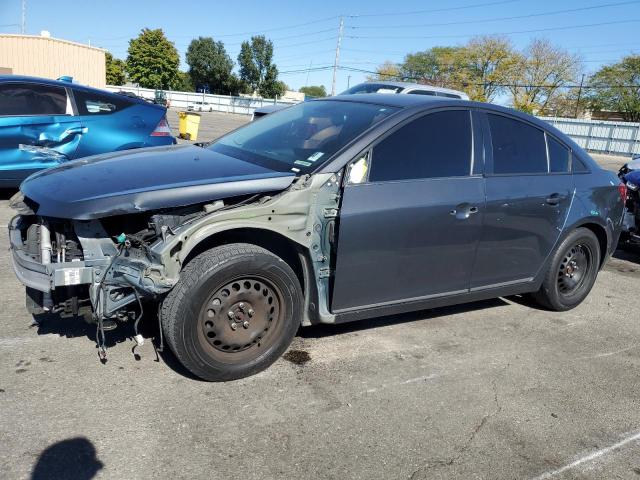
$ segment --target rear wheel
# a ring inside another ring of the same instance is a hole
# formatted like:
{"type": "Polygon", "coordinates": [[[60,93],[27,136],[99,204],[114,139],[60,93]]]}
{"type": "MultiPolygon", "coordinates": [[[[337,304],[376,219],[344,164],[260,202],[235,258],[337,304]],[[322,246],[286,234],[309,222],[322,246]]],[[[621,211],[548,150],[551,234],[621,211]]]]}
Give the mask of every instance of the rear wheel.
{"type": "Polygon", "coordinates": [[[562,311],[572,309],[583,301],[589,293],[595,281],[599,267],[601,255],[599,243],[595,235],[591,230],[584,228],[578,228],[569,234],[560,245],[554,254],[540,290],[533,295],[537,302],[551,310],[562,311]]]}
{"type": "Polygon", "coordinates": [[[302,311],[302,294],[297,277],[288,264],[265,249],[249,244],[234,244],[217,247],[195,257],[184,269],[179,282],[163,301],[161,312],[162,325],[170,347],[182,364],[198,377],[212,381],[231,380],[251,375],[265,369],[279,357],[290,344],[300,323],[302,311]]]}

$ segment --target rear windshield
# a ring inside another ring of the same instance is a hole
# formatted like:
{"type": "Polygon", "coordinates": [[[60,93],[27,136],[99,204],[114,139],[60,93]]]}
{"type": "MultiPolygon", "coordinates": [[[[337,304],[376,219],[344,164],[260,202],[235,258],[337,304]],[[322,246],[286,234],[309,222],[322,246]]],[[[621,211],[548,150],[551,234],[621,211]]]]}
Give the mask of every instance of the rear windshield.
{"type": "Polygon", "coordinates": [[[221,138],[208,147],[212,150],[278,171],[298,173],[302,174],[312,171],[370,127],[395,112],[398,108],[365,103],[333,101],[313,101],[296,105],[266,116],[221,138]]]}
{"type": "Polygon", "coordinates": [[[385,93],[396,94],[401,92],[404,87],[396,86],[387,84],[369,83],[363,83],[350,88],[342,93],[341,95],[363,94],[378,93],[385,93]]]}

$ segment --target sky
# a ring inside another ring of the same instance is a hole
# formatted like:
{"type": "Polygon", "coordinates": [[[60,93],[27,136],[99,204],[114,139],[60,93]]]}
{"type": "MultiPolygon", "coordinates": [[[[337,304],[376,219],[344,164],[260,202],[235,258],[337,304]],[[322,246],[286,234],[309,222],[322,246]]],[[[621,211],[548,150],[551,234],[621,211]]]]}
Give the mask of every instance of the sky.
{"type": "MultiPolygon", "coordinates": [[[[274,42],[274,58],[280,72],[280,78],[295,90],[306,85],[323,85],[331,92],[332,72],[341,16],[345,20],[339,64],[353,69],[373,71],[383,61],[401,62],[405,54],[427,49],[434,46],[453,46],[462,44],[475,35],[500,34],[511,39],[516,48],[523,49],[533,38],[544,38],[582,57],[586,73],[595,72],[601,65],[614,62],[626,55],[640,51],[640,40],[637,33],[640,23],[640,1],[606,0],[455,0],[448,2],[424,0],[406,0],[395,2],[377,0],[267,1],[246,0],[235,2],[224,1],[102,0],[26,0],[26,34],[37,34],[47,29],[53,37],[85,43],[105,48],[118,58],[126,58],[129,39],[136,36],[142,28],[162,28],[181,54],[181,69],[187,70],[184,54],[191,39],[207,35],[224,43],[231,58],[235,61],[242,41],[256,34],[263,34],[274,42]]],[[[23,0],[0,0],[0,33],[19,33],[23,0]]],[[[338,70],[335,89],[338,93],[364,80],[367,74],[362,72],[338,70]]]]}

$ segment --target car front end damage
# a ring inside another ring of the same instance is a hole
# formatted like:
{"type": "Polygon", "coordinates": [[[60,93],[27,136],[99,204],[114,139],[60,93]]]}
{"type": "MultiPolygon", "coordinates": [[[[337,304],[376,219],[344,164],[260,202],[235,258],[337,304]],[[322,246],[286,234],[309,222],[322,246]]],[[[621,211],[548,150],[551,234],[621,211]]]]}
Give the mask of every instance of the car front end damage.
{"type": "Polygon", "coordinates": [[[89,220],[68,219],[40,216],[33,201],[19,193],[11,200],[12,207],[20,213],[10,221],[9,230],[13,264],[17,277],[27,288],[27,308],[31,314],[56,313],[62,316],[83,316],[95,325],[98,342],[103,348],[105,325],[116,325],[120,322],[133,321],[136,328],[145,304],[159,301],[179,280],[181,271],[199,245],[216,240],[231,232],[241,232],[249,239],[266,231],[292,246],[300,257],[304,279],[309,288],[305,288],[305,312],[303,323],[330,322],[334,319],[327,306],[332,243],[339,200],[340,176],[331,173],[300,177],[282,192],[246,195],[187,206],[167,208],[146,212],[109,215],[89,220]]]}

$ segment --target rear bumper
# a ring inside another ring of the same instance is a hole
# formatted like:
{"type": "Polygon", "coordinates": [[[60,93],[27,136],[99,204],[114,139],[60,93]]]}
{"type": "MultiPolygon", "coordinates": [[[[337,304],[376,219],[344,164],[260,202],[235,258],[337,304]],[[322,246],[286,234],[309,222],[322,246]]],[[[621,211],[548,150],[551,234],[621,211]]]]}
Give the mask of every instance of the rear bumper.
{"type": "Polygon", "coordinates": [[[57,287],[61,287],[92,283],[94,276],[93,268],[86,266],[83,261],[77,261],[44,265],[25,253],[21,233],[19,229],[20,216],[15,216],[9,224],[9,235],[12,265],[18,280],[26,286],[42,292],[49,292],[57,287]]]}

